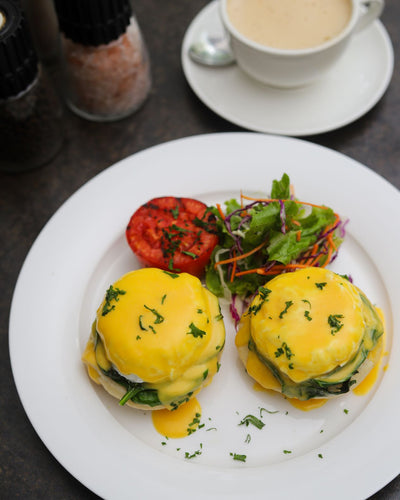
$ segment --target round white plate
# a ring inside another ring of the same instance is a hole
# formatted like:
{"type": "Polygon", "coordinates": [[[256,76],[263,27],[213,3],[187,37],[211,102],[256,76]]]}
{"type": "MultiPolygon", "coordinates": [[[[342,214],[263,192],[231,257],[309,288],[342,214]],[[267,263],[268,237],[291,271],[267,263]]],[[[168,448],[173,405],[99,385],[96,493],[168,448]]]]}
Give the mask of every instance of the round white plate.
{"type": "Polygon", "coordinates": [[[237,125],[253,131],[295,136],[302,136],[322,133],[339,128],[356,120],[372,108],[380,99],[389,85],[393,70],[393,49],[388,34],[380,21],[376,21],[368,28],[353,38],[345,54],[332,70],[321,80],[309,86],[291,90],[268,87],[251,79],[235,65],[221,68],[208,68],[195,63],[188,57],[188,50],[191,44],[206,32],[213,34],[222,34],[223,30],[218,11],[218,1],[213,1],[200,11],[190,25],[183,40],[181,58],[184,74],[191,88],[202,102],[221,117],[237,125]]]}
{"type": "Polygon", "coordinates": [[[394,219],[400,208],[400,193],[386,181],[361,164],[330,150],[296,139],[250,133],[231,133],[206,135],[183,139],[157,146],[128,158],[107,169],[79,189],[53,216],[42,231],[29,252],[16,285],[10,316],[10,351],[13,373],[23,405],[35,429],[50,451],[69,472],[98,495],[115,500],[129,498],[219,499],[265,498],[266,492],[273,499],[311,499],[364,498],[381,488],[400,472],[400,434],[398,430],[400,419],[400,339],[399,236],[394,219]],[[351,273],[355,282],[385,312],[388,336],[388,367],[368,396],[345,395],[312,412],[298,411],[280,396],[256,391],[237,358],[234,342],[234,326],[224,309],[227,334],[221,369],[210,385],[199,394],[204,427],[185,439],[167,440],[153,429],[150,413],[119,406],[116,401],[90,381],[80,360],[98,304],[109,285],[122,274],[139,266],[125,241],[124,232],[131,214],[137,207],[155,196],[170,195],[195,197],[211,204],[239,196],[241,189],[246,193],[269,192],[272,180],[280,178],[284,172],[289,174],[299,199],[328,205],[350,218],[347,236],[333,269],[341,273],[351,273]],[[261,407],[275,413],[262,412],[263,430],[237,425],[248,414],[259,416],[261,407]],[[230,453],[246,454],[246,463],[234,461],[230,453]],[[187,459],[184,453],[192,454],[201,451],[195,458],[187,459]]]}

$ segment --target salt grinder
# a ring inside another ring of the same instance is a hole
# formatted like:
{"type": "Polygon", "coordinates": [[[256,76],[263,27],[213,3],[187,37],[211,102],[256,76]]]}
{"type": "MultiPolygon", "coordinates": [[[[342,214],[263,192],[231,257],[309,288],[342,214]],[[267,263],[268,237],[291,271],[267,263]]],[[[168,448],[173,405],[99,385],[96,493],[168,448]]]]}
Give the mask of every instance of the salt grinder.
{"type": "Polygon", "coordinates": [[[49,78],[43,69],[38,59],[23,12],[16,1],[10,0],[0,0],[0,170],[13,173],[31,169],[42,165],[52,159],[59,150],[62,143],[62,130],[61,126],[62,106],[49,78]]]}
{"type": "Polygon", "coordinates": [[[61,51],[64,74],[64,87],[63,91],[66,103],[77,114],[85,118],[96,121],[108,121],[120,119],[134,113],[145,101],[151,88],[151,79],[150,64],[145,44],[129,0],[55,0],[55,6],[60,28],[61,51]]]}

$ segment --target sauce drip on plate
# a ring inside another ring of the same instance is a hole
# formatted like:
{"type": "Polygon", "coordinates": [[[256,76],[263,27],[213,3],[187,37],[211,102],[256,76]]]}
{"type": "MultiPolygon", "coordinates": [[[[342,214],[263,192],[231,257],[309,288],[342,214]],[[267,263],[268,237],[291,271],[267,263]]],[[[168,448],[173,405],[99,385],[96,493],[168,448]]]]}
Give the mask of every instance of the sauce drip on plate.
{"type": "Polygon", "coordinates": [[[152,411],[152,419],[155,429],[162,435],[168,438],[183,438],[195,431],[200,423],[201,412],[201,408],[200,404],[196,398],[192,398],[186,403],[180,406],[175,410],[169,410],[167,409],[152,411]]]}

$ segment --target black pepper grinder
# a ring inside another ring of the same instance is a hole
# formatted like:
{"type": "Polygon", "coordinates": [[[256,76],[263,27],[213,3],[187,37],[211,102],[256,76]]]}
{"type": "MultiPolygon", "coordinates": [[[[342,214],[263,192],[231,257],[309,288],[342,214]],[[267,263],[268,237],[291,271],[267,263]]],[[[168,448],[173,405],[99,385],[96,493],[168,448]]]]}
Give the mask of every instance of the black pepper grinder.
{"type": "Polygon", "coordinates": [[[151,77],[149,57],[139,26],[133,13],[129,0],[55,0],[55,6],[60,28],[61,53],[64,72],[64,87],[63,91],[66,103],[77,114],[88,119],[98,121],[108,121],[120,119],[133,113],[145,102],[151,88],[151,77]]]}
{"type": "Polygon", "coordinates": [[[41,166],[53,158],[60,148],[62,143],[62,131],[61,126],[62,108],[61,103],[48,77],[39,63],[24,15],[18,4],[12,0],[0,0],[0,170],[8,172],[19,172],[41,166]]]}

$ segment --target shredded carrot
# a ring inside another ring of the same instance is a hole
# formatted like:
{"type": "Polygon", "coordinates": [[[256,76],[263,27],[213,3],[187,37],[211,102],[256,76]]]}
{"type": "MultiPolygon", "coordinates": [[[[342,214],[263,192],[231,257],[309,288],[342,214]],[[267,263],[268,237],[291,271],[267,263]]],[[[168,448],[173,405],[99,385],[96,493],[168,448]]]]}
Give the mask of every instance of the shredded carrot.
{"type": "MultiPolygon", "coordinates": [[[[214,267],[226,264],[232,264],[232,268],[230,278],[230,282],[234,282],[234,278],[250,274],[271,275],[275,275],[287,270],[291,270],[305,268],[318,265],[324,267],[330,263],[333,253],[338,250],[333,238],[333,234],[329,232],[336,226],[340,219],[338,214],[334,212],[335,218],[334,222],[325,228],[325,233],[328,232],[322,242],[314,244],[312,248],[308,249],[300,258],[304,263],[279,264],[276,264],[267,270],[264,268],[255,268],[237,272],[237,263],[258,251],[266,245],[268,241],[265,241],[250,251],[243,254],[238,255],[234,252],[233,257],[215,263],[214,267]]],[[[294,201],[295,203],[323,209],[329,209],[329,207],[295,200],[285,200],[271,199],[255,198],[245,195],[241,192],[240,196],[241,200],[241,208],[244,208],[243,200],[250,200],[262,202],[294,201]]],[[[219,204],[216,204],[217,208],[222,218],[226,218],[219,204]]],[[[296,240],[300,242],[301,236],[301,228],[296,233],[296,240]]],[[[296,220],[290,221],[296,226],[301,226],[300,222],[296,220]]]]}
{"type": "Polygon", "coordinates": [[[218,203],[216,203],[216,206],[219,213],[223,221],[225,218],[225,214],[224,214],[220,204],[218,203]]]}
{"type": "Polygon", "coordinates": [[[270,275],[277,274],[287,269],[295,269],[306,268],[311,267],[306,264],[286,264],[288,265],[281,264],[277,264],[270,269],[266,270],[263,268],[259,268],[251,269],[243,271],[236,273],[236,276],[240,276],[244,275],[258,273],[256,274],[266,275],[270,275]]]}
{"type": "MultiPolygon", "coordinates": [[[[266,202],[292,201],[297,204],[310,206],[313,207],[324,209],[329,209],[329,207],[322,205],[315,204],[301,201],[293,199],[293,200],[289,199],[285,199],[279,200],[280,199],[256,198],[244,195],[242,195],[242,198],[253,201],[266,202]]],[[[338,216],[335,212],[335,216],[337,216],[338,218],[338,216]]]]}
{"type": "MultiPolygon", "coordinates": [[[[235,278],[237,265],[237,261],[236,259],[233,263],[231,275],[230,280],[230,282],[233,282],[234,278],[235,278]]],[[[236,257],[236,253],[234,250],[234,257],[236,257]]]]}
{"type": "Polygon", "coordinates": [[[231,258],[216,262],[214,266],[215,268],[220,265],[226,264],[240,260],[241,260],[251,255],[261,249],[266,243],[266,241],[265,241],[250,251],[231,258]]]}

